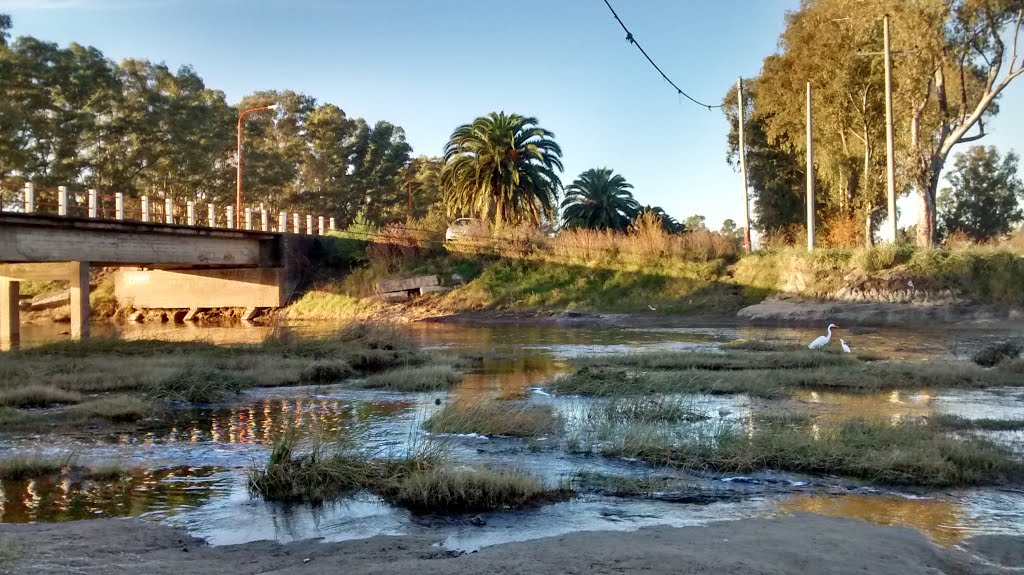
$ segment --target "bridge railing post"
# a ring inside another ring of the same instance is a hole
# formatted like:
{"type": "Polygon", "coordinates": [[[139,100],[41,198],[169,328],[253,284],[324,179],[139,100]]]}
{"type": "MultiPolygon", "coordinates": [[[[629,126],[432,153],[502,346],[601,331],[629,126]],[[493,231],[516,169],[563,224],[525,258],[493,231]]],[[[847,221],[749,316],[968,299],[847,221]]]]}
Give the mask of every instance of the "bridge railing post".
{"type": "Polygon", "coordinates": [[[287,213],[283,211],[279,213],[279,218],[278,231],[285,234],[288,230],[288,218],[287,213]]]}
{"type": "Polygon", "coordinates": [[[262,231],[266,232],[270,231],[269,226],[269,213],[265,210],[261,208],[261,225],[262,231]]]}
{"type": "Polygon", "coordinates": [[[94,219],[98,217],[98,197],[97,190],[93,189],[88,189],[88,217],[94,219]]]}
{"type": "Polygon", "coordinates": [[[165,198],[165,210],[165,223],[170,224],[174,224],[173,204],[173,200],[170,198],[165,198]]]}
{"type": "Polygon", "coordinates": [[[68,216],[68,190],[66,186],[58,186],[58,215],[63,216],[68,216]]]}
{"type": "Polygon", "coordinates": [[[149,198],[146,194],[140,197],[141,211],[141,222],[150,222],[150,205],[149,198]]]}
{"type": "Polygon", "coordinates": [[[330,217],[329,220],[329,228],[332,232],[336,230],[336,218],[334,217],[330,217]]]}
{"type": "Polygon", "coordinates": [[[34,184],[30,182],[26,182],[24,188],[24,213],[33,213],[35,206],[35,191],[34,184]]]}
{"type": "Polygon", "coordinates": [[[213,203],[209,203],[207,207],[207,215],[208,227],[212,228],[216,227],[216,219],[215,206],[213,203]]]}
{"type": "Polygon", "coordinates": [[[244,214],[245,230],[253,230],[252,221],[252,209],[247,206],[244,210],[244,214]]]}
{"type": "Polygon", "coordinates": [[[191,226],[195,226],[196,222],[195,205],[193,201],[187,201],[186,206],[186,211],[187,225],[191,226]]]}
{"type": "Polygon", "coordinates": [[[227,223],[226,227],[231,229],[235,228],[235,210],[233,206],[228,206],[226,209],[227,223]]]}
{"type": "Polygon", "coordinates": [[[308,214],[306,216],[306,232],[308,236],[314,233],[313,224],[313,216],[308,214]]]}
{"type": "Polygon", "coordinates": [[[125,219],[124,202],[124,194],[121,192],[115,192],[115,218],[120,221],[125,219]]]}
{"type": "Polygon", "coordinates": [[[325,229],[324,231],[325,219],[323,216],[318,216],[318,225],[317,230],[319,235],[324,235],[325,229]]]}
{"type": "Polygon", "coordinates": [[[300,215],[297,213],[293,213],[292,223],[293,233],[301,233],[301,228],[300,215]]]}

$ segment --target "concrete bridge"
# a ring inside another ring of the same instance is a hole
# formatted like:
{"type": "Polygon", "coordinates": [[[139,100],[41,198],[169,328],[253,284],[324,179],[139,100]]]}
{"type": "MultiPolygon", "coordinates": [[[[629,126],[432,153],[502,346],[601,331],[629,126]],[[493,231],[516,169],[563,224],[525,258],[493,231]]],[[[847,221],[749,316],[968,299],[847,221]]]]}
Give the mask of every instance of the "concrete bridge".
{"type": "MultiPolygon", "coordinates": [[[[125,209],[129,202],[119,194],[107,197],[90,190],[73,197],[64,187],[54,190],[57,202],[40,201],[45,195],[29,183],[25,188],[23,201],[1,203],[0,220],[0,349],[18,345],[20,338],[20,283],[24,281],[69,281],[72,338],[89,336],[89,273],[92,266],[118,267],[114,288],[118,301],[139,308],[186,308],[192,310],[220,307],[262,308],[284,306],[298,282],[294,269],[310,242],[308,237],[326,233],[325,218],[282,213],[272,222],[268,213],[246,209],[241,227],[230,207],[221,220],[214,205],[208,205],[206,221],[198,223],[193,202],[177,204],[170,199],[152,203],[146,196],[137,200],[137,209],[125,209]],[[114,210],[100,208],[105,199],[113,206],[114,210]],[[79,214],[72,208],[77,202],[79,214]]],[[[331,217],[329,230],[335,228],[331,217]]]]}

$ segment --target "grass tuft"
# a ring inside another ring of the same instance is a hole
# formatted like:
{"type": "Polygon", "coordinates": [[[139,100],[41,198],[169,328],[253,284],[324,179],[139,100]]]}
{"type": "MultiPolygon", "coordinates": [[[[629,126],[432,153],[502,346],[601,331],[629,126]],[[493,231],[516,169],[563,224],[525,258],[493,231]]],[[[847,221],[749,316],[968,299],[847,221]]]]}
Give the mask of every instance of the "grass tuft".
{"type": "Polygon", "coordinates": [[[7,407],[29,408],[71,404],[81,402],[81,396],[77,393],[46,385],[30,384],[23,387],[16,387],[0,392],[0,406],[7,407]]]}
{"type": "Polygon", "coordinates": [[[457,513],[481,512],[528,507],[542,502],[566,498],[570,494],[565,490],[549,490],[537,476],[519,470],[487,467],[462,467],[452,468],[436,467],[413,472],[400,481],[389,495],[389,500],[416,513],[440,512],[457,513]]]}
{"type": "Polygon", "coordinates": [[[113,395],[86,402],[73,407],[68,411],[74,419],[87,421],[100,420],[122,423],[138,421],[153,413],[155,408],[151,403],[141,398],[125,395],[113,395]]]}
{"type": "Polygon", "coordinates": [[[365,380],[365,387],[375,389],[385,389],[395,391],[411,392],[444,390],[452,388],[461,381],[462,376],[450,366],[444,365],[427,365],[415,367],[402,367],[370,376],[365,380]]]}
{"type": "Polygon", "coordinates": [[[460,434],[475,434],[529,438],[534,438],[555,433],[561,428],[561,421],[551,406],[511,406],[506,402],[488,402],[476,404],[466,405],[458,403],[450,404],[423,423],[426,430],[433,433],[460,434]]]}
{"type": "Polygon", "coordinates": [[[975,353],[972,358],[973,362],[984,367],[993,367],[1001,364],[1005,362],[1018,359],[1024,351],[1024,344],[1019,341],[1012,340],[1010,341],[1002,342],[989,345],[975,353]]]}

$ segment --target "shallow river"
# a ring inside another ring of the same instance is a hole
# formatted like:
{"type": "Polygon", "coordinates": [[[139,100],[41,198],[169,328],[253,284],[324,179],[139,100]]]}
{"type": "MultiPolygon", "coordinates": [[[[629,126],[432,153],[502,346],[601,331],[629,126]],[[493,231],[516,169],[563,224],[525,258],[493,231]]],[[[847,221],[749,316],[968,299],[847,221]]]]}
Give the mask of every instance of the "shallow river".
{"type": "MultiPolygon", "coordinates": [[[[618,498],[590,495],[528,511],[483,514],[486,525],[475,525],[465,517],[417,516],[388,505],[372,494],[360,494],[340,502],[318,506],[274,504],[251,498],[246,489],[246,471],[265,462],[274,439],[292,426],[326,439],[341,437],[357,426],[381,449],[401,451],[424,437],[420,423],[448,400],[517,396],[553,405],[570,425],[588,400],[550,396],[543,387],[566,368],[565,360],[576,355],[663,349],[713,349],[734,338],[767,338],[795,342],[810,341],[816,334],[800,329],[716,327],[591,327],[515,326],[473,327],[439,324],[413,324],[408,332],[427,348],[500,351],[507,359],[488,361],[450,394],[399,394],[352,390],[331,386],[253,390],[226,404],[179,413],[174,426],[144,435],[0,436],[0,454],[11,455],[24,452],[74,456],[82,464],[117,463],[132,470],[127,478],[112,482],[79,481],[76,477],[0,483],[0,522],[61,521],[94,517],[135,516],[183,527],[217,545],[265,539],[288,541],[316,537],[337,541],[383,534],[436,533],[450,549],[471,550],[493,544],[585,530],[631,530],[650,525],[685,525],[803,511],[860,518],[880,524],[912,526],[947,546],[975,533],[1024,533],[1024,490],[1007,488],[919,493],[875,489],[834,479],[766,473],[748,477],[686,476],[686,480],[710,496],[699,501],[678,497],[618,498]]],[[[1024,391],[1014,389],[956,392],[923,389],[915,392],[860,395],[808,392],[796,399],[819,413],[821,425],[851,417],[903,418],[951,412],[965,417],[1024,418],[1024,391]]],[[[521,440],[478,437],[448,438],[454,455],[463,462],[511,465],[539,474],[552,483],[585,471],[625,474],[667,473],[635,462],[572,454],[562,449],[533,449],[521,440]]],[[[914,331],[885,329],[842,335],[856,349],[907,359],[968,356],[986,341],[1010,334],[967,330],[914,331]]],[[[258,341],[270,331],[259,327],[201,328],[150,324],[119,329],[115,335],[125,338],[204,339],[216,342],[258,341]]],[[[743,396],[692,396],[687,399],[694,409],[741,424],[752,423],[763,402],[743,396]]],[[[28,327],[24,336],[29,345],[61,336],[53,327],[28,327]]],[[[1017,431],[991,437],[1020,449],[1024,439],[1017,431]]],[[[332,325],[295,325],[300,332],[330,332],[332,325]]]]}

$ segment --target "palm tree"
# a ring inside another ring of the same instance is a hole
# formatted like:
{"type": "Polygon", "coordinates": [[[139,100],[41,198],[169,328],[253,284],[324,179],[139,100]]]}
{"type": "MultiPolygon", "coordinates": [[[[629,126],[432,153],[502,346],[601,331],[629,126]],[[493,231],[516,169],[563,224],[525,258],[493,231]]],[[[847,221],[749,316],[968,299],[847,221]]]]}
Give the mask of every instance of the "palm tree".
{"type": "Polygon", "coordinates": [[[451,215],[476,215],[493,218],[498,226],[525,220],[538,225],[543,219],[554,220],[561,182],[558,175],[563,169],[560,147],[553,141],[554,134],[538,126],[536,118],[501,112],[477,118],[473,123],[460,126],[454,131],[444,151],[444,167],[441,180],[445,203],[451,215]]]}
{"type": "Polygon", "coordinates": [[[662,228],[668,233],[681,233],[686,231],[686,226],[668,214],[660,207],[647,205],[642,208],[636,216],[639,217],[646,213],[652,213],[661,220],[662,228]]]}
{"type": "Polygon", "coordinates": [[[620,175],[607,168],[584,171],[566,190],[566,197],[562,204],[563,212],[563,226],[568,228],[577,227],[618,230],[626,230],[641,208],[630,191],[633,187],[620,175]]]}

